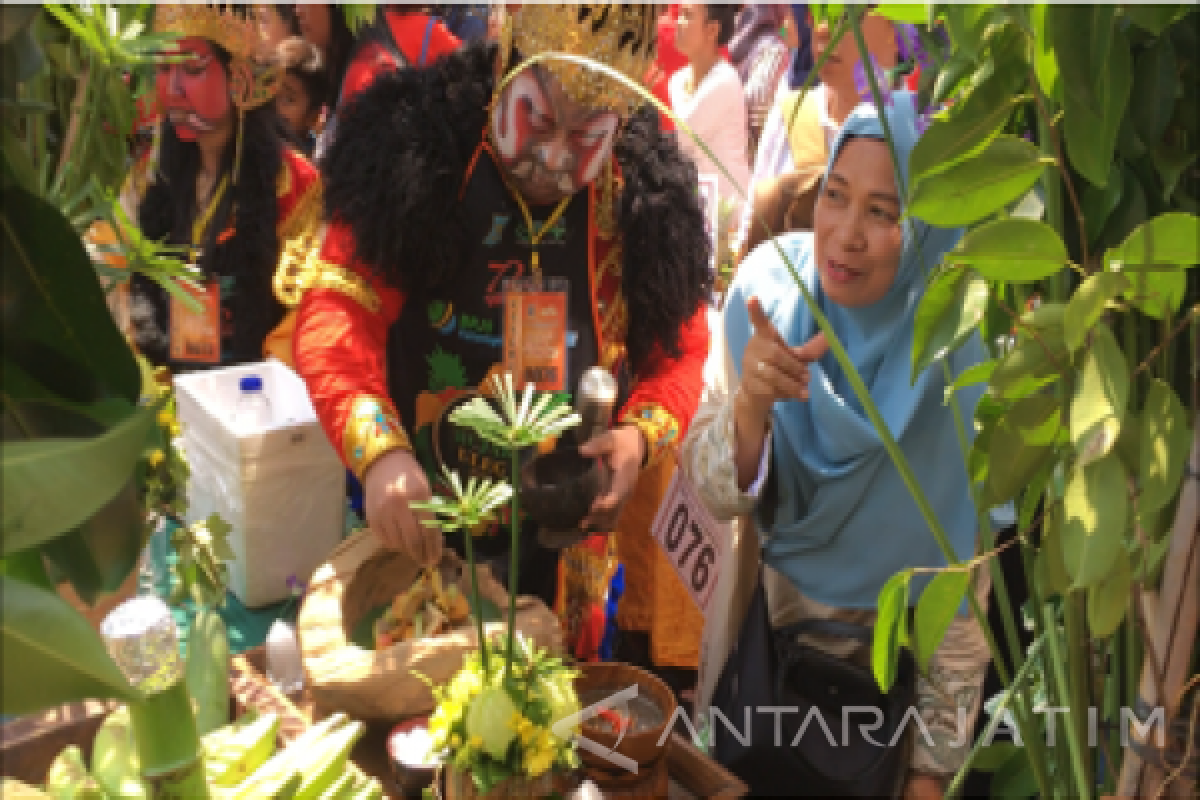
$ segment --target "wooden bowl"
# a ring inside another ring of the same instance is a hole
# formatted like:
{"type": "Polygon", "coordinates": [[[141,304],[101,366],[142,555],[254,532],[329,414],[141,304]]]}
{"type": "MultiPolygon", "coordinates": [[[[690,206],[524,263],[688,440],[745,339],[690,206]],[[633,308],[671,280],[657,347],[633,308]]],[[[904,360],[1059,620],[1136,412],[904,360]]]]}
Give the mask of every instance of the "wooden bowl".
{"type": "MultiPolygon", "coordinates": [[[[576,666],[580,673],[574,683],[582,708],[586,708],[606,697],[636,685],[638,690],[637,697],[629,701],[628,708],[633,716],[628,730],[623,737],[598,717],[593,717],[583,722],[581,734],[605,748],[633,760],[640,769],[656,763],[666,751],[669,737],[664,737],[664,729],[672,723],[677,705],[674,694],[667,685],[651,673],[630,665],[618,663],[589,663],[576,666]],[[638,717],[639,707],[645,707],[649,700],[657,712],[651,725],[639,724],[638,717]]],[[[578,753],[586,766],[609,774],[613,769],[613,763],[581,748],[578,753]]]]}
{"type": "Polygon", "coordinates": [[[605,490],[608,480],[607,469],[600,460],[584,457],[575,448],[537,456],[521,469],[521,504],[524,511],[542,526],[554,531],[575,531],[587,515],[596,497],[605,490]]]}

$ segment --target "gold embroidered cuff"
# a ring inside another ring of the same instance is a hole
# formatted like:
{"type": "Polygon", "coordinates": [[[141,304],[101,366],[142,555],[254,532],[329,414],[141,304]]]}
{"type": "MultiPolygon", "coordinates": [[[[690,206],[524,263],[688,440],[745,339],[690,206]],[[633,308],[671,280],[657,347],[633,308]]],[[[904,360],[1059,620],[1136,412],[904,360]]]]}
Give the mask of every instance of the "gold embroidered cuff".
{"type": "Polygon", "coordinates": [[[622,418],[622,423],[636,425],[642,433],[647,443],[646,467],[656,464],[666,452],[679,438],[680,426],[676,418],[659,405],[650,403],[641,403],[630,408],[622,418]]]}
{"type": "Polygon", "coordinates": [[[346,463],[361,481],[369,466],[381,455],[395,449],[413,450],[410,441],[391,402],[387,399],[363,394],[355,399],[342,439],[343,453],[346,463]]]}
{"type": "Polygon", "coordinates": [[[285,247],[285,255],[274,277],[274,290],[279,301],[287,308],[296,308],[306,292],[318,288],[330,289],[348,295],[371,313],[377,313],[381,307],[381,301],[376,291],[361,277],[353,272],[315,257],[315,249],[306,257],[287,253],[285,247]]]}

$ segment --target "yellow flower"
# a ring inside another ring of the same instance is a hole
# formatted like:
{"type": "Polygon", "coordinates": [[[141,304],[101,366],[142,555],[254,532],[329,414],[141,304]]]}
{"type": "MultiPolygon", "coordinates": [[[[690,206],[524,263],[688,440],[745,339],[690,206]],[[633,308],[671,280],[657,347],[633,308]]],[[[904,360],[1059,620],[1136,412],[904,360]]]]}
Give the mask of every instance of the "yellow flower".
{"type": "Polygon", "coordinates": [[[173,416],[169,410],[163,408],[157,415],[157,422],[159,426],[165,429],[169,429],[173,422],[173,416]]]}
{"type": "Polygon", "coordinates": [[[527,754],[524,763],[526,773],[530,777],[537,777],[544,773],[553,765],[555,757],[554,751],[535,750],[527,754]]]}
{"type": "Polygon", "coordinates": [[[169,427],[169,432],[173,438],[177,438],[181,435],[182,431],[181,424],[177,421],[173,421],[169,427]]]}
{"type": "Polygon", "coordinates": [[[149,453],[147,458],[150,468],[157,468],[163,461],[165,457],[163,453],[160,449],[156,449],[149,453]]]}
{"type": "Polygon", "coordinates": [[[462,742],[462,738],[459,734],[455,733],[450,736],[449,742],[449,746],[453,749],[457,750],[461,746],[462,742]]]}
{"type": "Polygon", "coordinates": [[[483,745],[483,736],[475,735],[469,738],[468,743],[468,747],[477,750],[482,749],[483,745]]]}

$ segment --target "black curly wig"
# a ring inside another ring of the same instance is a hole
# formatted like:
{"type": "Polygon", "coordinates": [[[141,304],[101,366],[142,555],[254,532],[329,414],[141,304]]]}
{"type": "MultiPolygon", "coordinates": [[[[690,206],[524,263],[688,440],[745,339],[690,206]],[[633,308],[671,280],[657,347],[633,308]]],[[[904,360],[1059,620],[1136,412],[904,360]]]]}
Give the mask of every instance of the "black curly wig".
{"type": "MultiPolygon", "coordinates": [[[[374,267],[388,284],[419,295],[453,283],[467,265],[465,228],[457,197],[468,165],[484,133],[494,82],[495,44],[471,43],[426,69],[409,69],[383,75],[340,112],[339,133],[320,166],[325,186],[325,216],[347,223],[355,238],[356,258],[374,267]]],[[[619,200],[618,221],[623,243],[622,289],[630,312],[625,344],[632,368],[639,370],[658,346],[671,358],[680,355],[680,329],[711,296],[710,246],[698,197],[696,168],[679,150],[673,138],[659,130],[657,114],[647,109],[629,118],[613,149],[626,183],[619,200]]]]}
{"type": "MultiPolygon", "coordinates": [[[[237,285],[228,307],[235,324],[232,348],[225,361],[260,360],[263,340],[283,318],[283,308],[274,297],[271,280],[279,259],[276,184],[283,162],[284,139],[273,105],[268,104],[244,113],[240,173],[217,207],[201,244],[202,254],[199,265],[206,276],[235,276],[237,285]],[[219,243],[218,236],[231,226],[236,234],[219,243]]],[[[155,175],[138,208],[138,223],[145,237],[174,245],[189,246],[192,224],[196,216],[195,181],[201,163],[198,144],[181,140],[164,116],[155,175]]],[[[167,363],[169,354],[167,297],[165,291],[148,279],[135,275],[131,283],[134,333],[138,349],[156,364],[167,363]]],[[[222,174],[232,174],[236,143],[232,138],[223,155],[222,174]]],[[[214,42],[213,49],[228,75],[230,54],[214,42]]]]}

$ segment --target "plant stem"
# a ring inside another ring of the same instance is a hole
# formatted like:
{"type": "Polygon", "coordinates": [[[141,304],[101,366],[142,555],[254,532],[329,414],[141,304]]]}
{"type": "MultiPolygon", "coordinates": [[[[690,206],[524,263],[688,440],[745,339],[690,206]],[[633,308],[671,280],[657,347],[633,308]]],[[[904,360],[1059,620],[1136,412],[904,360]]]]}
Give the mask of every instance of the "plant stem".
{"type": "MultiPolygon", "coordinates": [[[[1053,147],[1055,159],[1074,212],[1079,230],[1083,269],[1090,275],[1094,266],[1090,262],[1085,218],[1070,178],[1068,165],[1054,121],[1048,110],[1035,74],[1031,67],[1029,75],[1030,83],[1034,90],[1033,95],[1044,125],[1039,126],[1043,135],[1049,133],[1049,142],[1053,147]]],[[[1043,137],[1042,142],[1044,151],[1047,142],[1043,137]]],[[[1062,230],[1061,220],[1055,229],[1062,230]]]]}
{"type": "MultiPolygon", "coordinates": [[[[1057,704],[1070,697],[1064,665],[1067,657],[1059,643],[1057,615],[1051,603],[1043,603],[1042,611],[1046,616],[1046,630],[1050,651],[1050,657],[1047,661],[1046,677],[1054,688],[1053,695],[1057,704]]],[[[1088,800],[1092,797],[1092,788],[1087,779],[1087,772],[1083,764],[1082,742],[1078,741],[1076,725],[1069,723],[1066,728],[1068,754],[1075,785],[1072,795],[1088,800]]],[[[1073,717],[1075,709],[1071,709],[1070,713],[1073,717]]]]}
{"type": "MultiPolygon", "coordinates": [[[[511,498],[510,541],[510,566],[508,579],[509,589],[508,625],[505,681],[512,681],[512,667],[515,651],[515,610],[518,585],[520,542],[520,518],[519,491],[513,490],[511,498]]],[[[510,451],[510,474],[514,483],[519,482],[519,451],[515,448],[510,451]]]]}
{"type": "Polygon", "coordinates": [[[468,529],[463,527],[464,545],[467,555],[472,595],[472,601],[474,605],[474,614],[481,657],[485,677],[490,677],[490,663],[485,635],[485,624],[483,618],[483,609],[478,584],[476,564],[473,552],[473,533],[468,529]]]}
{"type": "MultiPolygon", "coordinates": [[[[1073,589],[1068,592],[1064,605],[1067,645],[1067,664],[1071,681],[1067,688],[1070,701],[1069,719],[1074,729],[1075,739],[1083,748],[1083,743],[1088,741],[1087,728],[1088,709],[1093,706],[1091,688],[1091,651],[1088,641],[1088,632],[1086,624],[1086,593],[1082,590],[1073,589]]],[[[1082,760],[1088,787],[1095,787],[1093,763],[1094,754],[1090,748],[1085,751],[1089,757],[1082,760]]]]}
{"type": "Polygon", "coordinates": [[[983,743],[993,736],[1018,688],[1025,682],[1028,671],[1045,643],[1046,637],[1043,633],[1031,646],[1028,659],[1016,675],[1009,689],[1003,696],[985,728],[945,792],[944,798],[952,798],[959,792],[983,743]]]}

